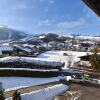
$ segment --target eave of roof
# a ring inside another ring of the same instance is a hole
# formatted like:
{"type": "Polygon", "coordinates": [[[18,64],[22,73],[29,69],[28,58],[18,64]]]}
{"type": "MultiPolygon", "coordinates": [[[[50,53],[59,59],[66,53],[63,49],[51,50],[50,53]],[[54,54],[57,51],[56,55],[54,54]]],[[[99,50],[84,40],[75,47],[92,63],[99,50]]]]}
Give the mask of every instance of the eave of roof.
{"type": "Polygon", "coordinates": [[[100,12],[97,8],[93,3],[91,0],[83,0],[82,1],[86,3],[84,4],[87,4],[89,8],[91,8],[100,18],[100,12]]]}

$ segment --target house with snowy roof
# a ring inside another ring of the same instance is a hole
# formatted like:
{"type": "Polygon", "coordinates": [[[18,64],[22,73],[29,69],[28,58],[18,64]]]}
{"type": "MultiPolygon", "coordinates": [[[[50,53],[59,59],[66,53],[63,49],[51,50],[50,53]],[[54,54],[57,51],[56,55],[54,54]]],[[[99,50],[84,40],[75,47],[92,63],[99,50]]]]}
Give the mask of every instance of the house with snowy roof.
{"type": "Polygon", "coordinates": [[[80,58],[80,60],[78,65],[84,67],[91,67],[91,65],[89,61],[90,61],[90,59],[91,55],[87,55],[89,54],[82,56],[78,57],[80,58]]]}
{"type": "Polygon", "coordinates": [[[34,48],[27,46],[18,45],[14,45],[14,53],[12,53],[16,56],[34,56],[32,55],[36,52],[36,48],[34,48]]]}
{"type": "Polygon", "coordinates": [[[12,46],[4,45],[2,46],[0,46],[0,57],[12,56],[10,55],[12,55],[14,50],[12,46]]]}

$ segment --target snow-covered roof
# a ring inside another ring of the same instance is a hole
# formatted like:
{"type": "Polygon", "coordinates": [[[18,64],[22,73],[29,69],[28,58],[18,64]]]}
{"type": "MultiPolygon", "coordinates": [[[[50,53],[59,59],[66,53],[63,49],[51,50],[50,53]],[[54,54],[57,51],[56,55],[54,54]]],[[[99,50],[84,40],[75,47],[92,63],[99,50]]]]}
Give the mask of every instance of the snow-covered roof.
{"type": "MultiPolygon", "coordinates": [[[[31,100],[31,98],[34,98],[36,100],[48,100],[48,98],[51,98],[55,97],[55,96],[64,92],[68,89],[68,86],[63,84],[59,84],[49,87],[39,90],[28,93],[23,94],[21,95],[22,99],[23,100],[26,98],[30,98],[27,100],[31,100]]],[[[50,100],[51,99],[49,99],[49,100],[50,100]]]]}
{"type": "MultiPolygon", "coordinates": [[[[46,88],[34,91],[27,93],[21,94],[21,96],[22,100],[34,100],[32,99],[37,100],[50,100],[50,98],[52,98],[59,94],[63,93],[63,92],[67,91],[68,87],[67,85],[61,84],[55,84],[57,85],[50,86],[46,88]]],[[[12,97],[8,98],[5,100],[12,100],[12,97]]]]}
{"type": "Polygon", "coordinates": [[[8,71],[6,70],[11,71],[24,71],[35,72],[33,71],[37,72],[35,71],[40,72],[57,72],[59,70],[55,69],[36,69],[24,68],[0,68],[0,71],[8,71]]]}
{"type": "Polygon", "coordinates": [[[46,37],[44,34],[43,36],[39,36],[40,39],[42,39],[46,37]]]}
{"type": "Polygon", "coordinates": [[[61,62],[50,60],[46,60],[45,58],[45,60],[41,58],[37,58],[27,57],[16,57],[18,56],[14,57],[10,56],[8,57],[0,58],[0,62],[18,62],[16,61],[21,62],[34,63],[38,65],[47,65],[55,67],[58,66],[62,66],[63,63],[61,62]]]}
{"type": "Polygon", "coordinates": [[[13,48],[10,46],[0,46],[0,51],[13,51],[13,48]]]}
{"type": "Polygon", "coordinates": [[[14,47],[15,47],[22,50],[30,53],[33,52],[32,48],[30,47],[25,47],[17,45],[14,45],[14,47]]]}
{"type": "Polygon", "coordinates": [[[94,42],[90,41],[84,41],[81,43],[85,43],[86,45],[86,43],[90,44],[94,44],[94,42]]]}
{"type": "Polygon", "coordinates": [[[32,49],[28,48],[23,48],[24,51],[28,52],[32,52],[32,49]]]}
{"type": "Polygon", "coordinates": [[[39,85],[48,83],[53,82],[55,82],[56,80],[56,82],[60,80],[58,79],[62,79],[60,77],[56,77],[44,78],[40,78],[26,77],[0,77],[0,80],[2,80],[3,86],[3,87],[5,90],[5,92],[15,90],[17,90],[21,88],[26,88],[27,87],[39,85]]]}

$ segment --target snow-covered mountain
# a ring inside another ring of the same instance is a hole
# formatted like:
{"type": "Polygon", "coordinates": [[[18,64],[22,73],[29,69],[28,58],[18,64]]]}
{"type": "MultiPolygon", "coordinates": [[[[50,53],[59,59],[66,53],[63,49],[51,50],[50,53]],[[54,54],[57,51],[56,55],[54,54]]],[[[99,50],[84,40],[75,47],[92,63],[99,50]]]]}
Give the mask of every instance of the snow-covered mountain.
{"type": "Polygon", "coordinates": [[[27,34],[21,31],[20,31],[13,29],[10,28],[6,26],[2,25],[0,25],[0,41],[3,41],[14,40],[14,41],[17,40],[27,37],[27,34]]]}
{"type": "Polygon", "coordinates": [[[92,41],[93,40],[100,41],[100,36],[95,36],[89,35],[91,36],[84,35],[80,35],[74,34],[70,35],[72,34],[65,34],[65,35],[54,33],[50,33],[46,34],[39,34],[36,36],[40,39],[47,39],[49,41],[57,41],[55,40],[60,41],[64,41],[69,38],[69,39],[74,38],[82,40],[91,40],[92,41]]]}
{"type": "Polygon", "coordinates": [[[89,36],[85,36],[77,35],[79,36],[75,35],[77,36],[72,35],[68,35],[68,34],[63,35],[55,33],[41,34],[36,34],[38,35],[34,34],[34,35],[27,34],[24,32],[20,31],[10,28],[9,27],[4,25],[0,25],[0,43],[6,43],[10,42],[11,43],[16,42],[21,43],[19,42],[24,43],[33,43],[35,41],[40,41],[40,40],[44,42],[45,43],[52,42],[50,41],[64,42],[69,39],[75,38],[78,39],[82,40],[86,40],[95,41],[93,40],[98,41],[100,41],[100,37],[98,36],[99,37],[89,36]]]}

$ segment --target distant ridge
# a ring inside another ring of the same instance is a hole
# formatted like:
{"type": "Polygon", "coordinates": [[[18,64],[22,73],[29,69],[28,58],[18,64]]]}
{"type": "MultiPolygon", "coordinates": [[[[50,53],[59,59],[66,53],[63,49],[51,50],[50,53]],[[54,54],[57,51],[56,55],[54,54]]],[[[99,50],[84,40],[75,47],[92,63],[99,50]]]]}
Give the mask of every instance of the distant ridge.
{"type": "Polygon", "coordinates": [[[25,32],[20,31],[7,27],[9,26],[4,25],[0,25],[0,41],[7,40],[11,40],[15,41],[20,39],[25,38],[28,36],[25,32]]]}

